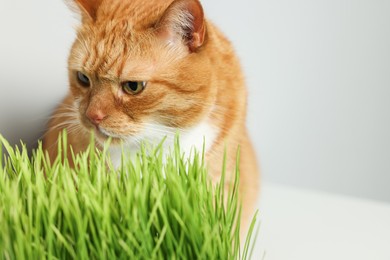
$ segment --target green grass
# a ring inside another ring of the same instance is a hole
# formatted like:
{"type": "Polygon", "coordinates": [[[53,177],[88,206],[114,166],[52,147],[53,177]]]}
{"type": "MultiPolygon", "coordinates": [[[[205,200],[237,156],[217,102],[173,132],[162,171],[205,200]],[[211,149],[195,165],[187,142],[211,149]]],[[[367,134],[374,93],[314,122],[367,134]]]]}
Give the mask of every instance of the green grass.
{"type": "Polygon", "coordinates": [[[25,146],[13,148],[0,134],[0,259],[248,259],[250,254],[251,235],[254,227],[255,218],[245,243],[240,244],[240,211],[237,194],[239,174],[236,170],[236,181],[228,195],[224,193],[222,185],[212,186],[207,177],[207,172],[204,165],[204,154],[195,152],[188,160],[183,156],[177,141],[175,147],[164,163],[161,145],[153,149],[144,148],[133,161],[123,159],[120,169],[112,168],[106,148],[101,151],[95,148],[93,139],[87,152],[74,156],[75,169],[70,168],[68,161],[61,154],[66,154],[66,133],[57,146],[62,151],[54,163],[50,164],[40,145],[31,158],[25,146]]]}

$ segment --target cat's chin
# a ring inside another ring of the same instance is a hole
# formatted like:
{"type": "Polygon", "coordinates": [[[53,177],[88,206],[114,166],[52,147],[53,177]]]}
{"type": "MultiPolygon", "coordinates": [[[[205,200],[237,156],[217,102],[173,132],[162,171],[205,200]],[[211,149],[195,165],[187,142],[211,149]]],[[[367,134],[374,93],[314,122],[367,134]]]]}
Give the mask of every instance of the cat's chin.
{"type": "Polygon", "coordinates": [[[123,138],[108,131],[102,128],[98,127],[91,130],[95,135],[96,139],[99,143],[103,144],[110,139],[110,143],[113,145],[119,145],[123,140],[123,138]]]}

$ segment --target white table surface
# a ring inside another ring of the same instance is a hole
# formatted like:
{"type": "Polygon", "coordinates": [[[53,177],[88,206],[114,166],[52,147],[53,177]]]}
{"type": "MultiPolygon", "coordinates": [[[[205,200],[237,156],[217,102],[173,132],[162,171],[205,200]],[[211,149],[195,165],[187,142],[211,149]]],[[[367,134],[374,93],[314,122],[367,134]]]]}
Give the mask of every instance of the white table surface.
{"type": "Polygon", "coordinates": [[[331,259],[350,260],[390,260],[390,204],[344,196],[300,189],[268,183],[263,183],[262,194],[259,202],[261,227],[255,250],[252,259],[261,259],[265,252],[264,260],[327,260],[331,259]]]}

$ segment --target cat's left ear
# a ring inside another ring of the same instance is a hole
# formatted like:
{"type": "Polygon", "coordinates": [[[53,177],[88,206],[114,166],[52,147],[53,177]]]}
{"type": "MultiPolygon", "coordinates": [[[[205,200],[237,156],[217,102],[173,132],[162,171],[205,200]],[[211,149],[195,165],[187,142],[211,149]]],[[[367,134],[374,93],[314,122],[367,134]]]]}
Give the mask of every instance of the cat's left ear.
{"type": "Polygon", "coordinates": [[[74,9],[79,10],[81,14],[83,19],[87,19],[90,20],[95,21],[97,16],[97,12],[102,0],[66,0],[66,2],[70,8],[76,10],[74,9]]]}
{"type": "Polygon", "coordinates": [[[204,12],[199,0],[175,0],[168,8],[158,23],[157,26],[158,33],[160,37],[172,43],[181,42],[185,42],[191,52],[195,52],[204,44],[206,36],[206,24],[204,18],[204,12]]]}

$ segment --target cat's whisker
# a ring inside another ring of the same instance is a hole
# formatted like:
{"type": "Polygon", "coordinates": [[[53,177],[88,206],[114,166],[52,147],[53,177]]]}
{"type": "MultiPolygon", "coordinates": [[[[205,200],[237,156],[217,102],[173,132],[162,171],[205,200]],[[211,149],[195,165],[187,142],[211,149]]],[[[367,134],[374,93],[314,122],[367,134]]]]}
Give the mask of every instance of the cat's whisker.
{"type": "MultiPolygon", "coordinates": [[[[222,108],[217,108],[210,111],[208,117],[225,118],[235,119],[239,115],[229,115],[231,114],[227,113],[228,109],[222,108]]],[[[177,120],[177,116],[162,115],[157,116],[161,119],[164,119],[171,124],[177,120]]],[[[180,117],[184,119],[192,119],[192,117],[190,116],[185,116],[181,115],[180,117]]]]}
{"type": "Polygon", "coordinates": [[[65,112],[63,113],[59,113],[49,117],[49,119],[66,118],[78,118],[78,113],[76,112],[65,112]]]}
{"type": "Polygon", "coordinates": [[[79,121],[74,119],[68,119],[70,120],[66,120],[59,123],[55,125],[53,125],[47,128],[47,131],[51,131],[61,129],[66,128],[73,125],[79,125],[79,121]]]}
{"type": "Polygon", "coordinates": [[[147,125],[143,124],[143,130],[152,131],[167,134],[175,134],[178,130],[179,129],[171,128],[167,128],[159,126],[153,125],[147,125]]]}
{"type": "MultiPolygon", "coordinates": [[[[167,128],[170,128],[176,130],[184,129],[181,126],[176,123],[175,122],[176,116],[160,115],[159,115],[155,118],[157,118],[163,122],[161,122],[155,121],[159,123],[155,123],[162,126],[163,126],[167,128]],[[168,123],[166,122],[169,122],[169,125],[167,125],[168,123]]],[[[187,117],[185,118],[189,118],[191,117],[187,117]]],[[[144,124],[146,123],[141,123],[144,124]]]]}
{"type": "MultiPolygon", "coordinates": [[[[77,134],[85,132],[85,129],[78,124],[70,124],[66,127],[61,127],[57,129],[53,128],[51,128],[38,139],[43,139],[46,135],[50,133],[51,131],[61,129],[67,129],[67,134],[72,134],[77,133],[77,134]]],[[[47,149],[45,150],[49,150],[58,145],[58,139],[56,139],[56,141],[51,144],[45,148],[47,149]]]]}
{"type": "Polygon", "coordinates": [[[57,125],[49,127],[46,130],[38,139],[41,140],[44,138],[53,131],[57,130],[61,130],[66,128],[67,130],[71,125],[76,126],[78,126],[78,124],[74,122],[73,123],[69,122],[64,122],[60,124],[62,125],[57,125]]]}
{"type": "Polygon", "coordinates": [[[64,128],[66,128],[73,125],[79,125],[79,121],[74,119],[69,119],[71,120],[67,120],[57,124],[49,128],[49,130],[54,130],[64,128]]]}
{"type": "Polygon", "coordinates": [[[166,137],[171,139],[175,137],[177,132],[178,131],[166,131],[154,128],[145,128],[147,135],[146,133],[147,138],[159,139],[163,140],[162,139],[166,137]]]}
{"type": "Polygon", "coordinates": [[[157,121],[155,122],[143,122],[142,125],[144,125],[156,127],[160,127],[164,129],[176,130],[175,129],[177,128],[175,127],[174,127],[162,124],[157,121]]]}
{"type": "Polygon", "coordinates": [[[132,136],[129,138],[130,137],[123,139],[124,146],[125,145],[131,146],[135,145],[139,148],[138,149],[141,147],[142,139],[136,136],[132,136]]]}

